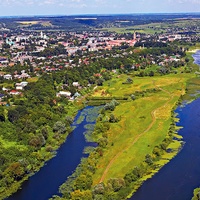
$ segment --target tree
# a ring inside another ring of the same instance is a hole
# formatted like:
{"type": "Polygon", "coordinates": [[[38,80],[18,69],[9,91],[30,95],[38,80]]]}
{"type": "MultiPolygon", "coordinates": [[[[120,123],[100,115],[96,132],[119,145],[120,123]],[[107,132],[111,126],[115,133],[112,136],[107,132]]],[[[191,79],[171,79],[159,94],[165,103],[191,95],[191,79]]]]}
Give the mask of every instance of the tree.
{"type": "Polygon", "coordinates": [[[186,64],[187,63],[190,61],[188,57],[186,57],[185,60],[186,64]]]}
{"type": "Polygon", "coordinates": [[[124,83],[123,81],[123,84],[132,84],[133,82],[133,81],[129,76],[124,83]]]}
{"type": "Polygon", "coordinates": [[[66,116],[66,123],[67,125],[71,125],[72,124],[74,120],[73,117],[69,116],[66,116]]]}
{"type": "Polygon", "coordinates": [[[118,118],[113,115],[115,114],[110,114],[109,122],[111,123],[115,123],[119,121],[119,119],[118,118]]]}
{"type": "Polygon", "coordinates": [[[107,103],[104,107],[105,110],[109,110],[114,111],[115,107],[120,104],[119,103],[119,102],[114,99],[109,103],[107,103]]]}
{"type": "Polygon", "coordinates": [[[126,82],[131,84],[132,82],[133,84],[133,81],[129,76],[126,81],[126,82]]]}
{"type": "Polygon", "coordinates": [[[148,165],[152,165],[153,163],[152,157],[148,154],[145,156],[145,161],[148,165]]]}
{"type": "Polygon", "coordinates": [[[22,178],[25,173],[24,167],[18,162],[14,162],[16,163],[12,163],[5,171],[4,174],[8,174],[16,180],[18,180],[22,178]]]}
{"type": "Polygon", "coordinates": [[[93,192],[94,195],[99,194],[104,194],[105,192],[105,187],[104,183],[100,183],[96,185],[95,185],[92,192],[93,192]]]}
{"type": "Polygon", "coordinates": [[[5,122],[5,119],[4,110],[1,106],[0,111],[0,122],[5,122]]]}
{"type": "Polygon", "coordinates": [[[66,132],[66,128],[65,124],[61,121],[57,121],[54,125],[53,127],[53,131],[56,132],[61,133],[62,134],[66,132]]]}
{"type": "Polygon", "coordinates": [[[92,184],[92,178],[91,176],[87,174],[88,175],[82,175],[78,176],[76,180],[75,179],[74,188],[77,190],[86,190],[91,188],[92,184]]]}
{"type": "Polygon", "coordinates": [[[152,71],[150,71],[149,74],[150,77],[154,76],[154,72],[152,71]]]}
{"type": "Polygon", "coordinates": [[[47,127],[43,127],[41,130],[41,133],[45,139],[47,139],[49,134],[48,129],[47,127]]]}
{"type": "Polygon", "coordinates": [[[97,78],[97,84],[98,86],[102,86],[104,81],[104,79],[103,78],[99,78],[98,80],[97,78]]]}
{"type": "Polygon", "coordinates": [[[45,140],[43,136],[41,135],[37,136],[33,136],[30,138],[29,145],[35,147],[35,148],[39,148],[45,144],[45,140]]]}
{"type": "Polygon", "coordinates": [[[116,192],[120,190],[121,188],[125,187],[126,183],[125,185],[125,180],[122,178],[112,178],[108,180],[108,184],[111,184],[112,187],[114,192],[116,192]]]}
{"type": "Polygon", "coordinates": [[[93,198],[92,199],[92,195],[91,191],[88,190],[84,191],[76,190],[73,192],[71,192],[71,199],[74,200],[92,200],[93,198]]]}
{"type": "Polygon", "coordinates": [[[131,99],[133,100],[137,99],[136,98],[134,94],[131,94],[131,99]]]}
{"type": "Polygon", "coordinates": [[[8,111],[8,120],[13,123],[14,122],[17,120],[18,120],[19,116],[19,112],[14,109],[12,109],[8,111]]]}
{"type": "Polygon", "coordinates": [[[108,142],[107,138],[100,138],[98,141],[99,146],[103,148],[105,148],[108,143],[108,142]]]}

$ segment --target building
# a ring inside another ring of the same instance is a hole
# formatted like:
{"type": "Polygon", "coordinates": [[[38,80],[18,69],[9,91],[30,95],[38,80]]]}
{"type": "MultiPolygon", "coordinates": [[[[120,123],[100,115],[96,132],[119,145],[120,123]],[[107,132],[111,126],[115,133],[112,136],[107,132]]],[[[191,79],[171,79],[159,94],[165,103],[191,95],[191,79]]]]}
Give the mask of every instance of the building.
{"type": "Polygon", "coordinates": [[[8,80],[12,80],[12,75],[8,74],[7,74],[3,76],[4,78],[4,79],[8,80]]]}
{"type": "Polygon", "coordinates": [[[61,96],[69,98],[71,97],[71,92],[67,91],[59,91],[61,92],[57,93],[57,97],[61,97],[61,96]]]}

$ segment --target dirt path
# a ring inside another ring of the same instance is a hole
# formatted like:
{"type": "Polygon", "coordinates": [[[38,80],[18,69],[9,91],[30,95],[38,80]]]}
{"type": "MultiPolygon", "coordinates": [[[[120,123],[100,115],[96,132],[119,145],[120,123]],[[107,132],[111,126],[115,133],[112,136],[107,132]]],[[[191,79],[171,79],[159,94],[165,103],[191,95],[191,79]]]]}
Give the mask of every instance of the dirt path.
{"type": "Polygon", "coordinates": [[[153,81],[153,85],[157,88],[164,92],[169,94],[170,96],[170,97],[165,103],[165,104],[155,109],[151,112],[152,121],[149,125],[146,130],[145,130],[137,136],[131,144],[120,152],[119,152],[111,159],[104,172],[99,182],[99,183],[103,182],[110,168],[113,164],[116,159],[123,153],[137,142],[141,136],[142,136],[151,129],[154,124],[155,124],[156,120],[155,114],[157,110],[161,108],[166,106],[172,99],[174,97],[173,94],[172,94],[168,91],[156,86],[155,83],[155,81],[153,81]]]}

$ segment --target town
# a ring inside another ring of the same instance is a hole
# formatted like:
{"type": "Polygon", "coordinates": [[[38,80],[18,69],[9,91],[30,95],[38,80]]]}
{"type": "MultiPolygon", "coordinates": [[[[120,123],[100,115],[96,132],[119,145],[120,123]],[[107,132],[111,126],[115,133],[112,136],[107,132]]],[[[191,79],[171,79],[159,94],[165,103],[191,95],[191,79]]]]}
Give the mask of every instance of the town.
{"type": "Polygon", "coordinates": [[[1,155],[0,164],[0,199],[24,199],[20,195],[27,197],[30,191],[32,200],[51,198],[56,200],[61,199],[85,200],[100,199],[126,199],[134,193],[141,185],[145,181],[156,173],[167,163],[178,154],[184,143],[176,125],[177,119],[174,111],[180,103],[192,100],[199,97],[199,67],[194,61],[193,55],[199,56],[196,52],[200,47],[200,15],[196,14],[146,15],[136,15],[84,16],[49,16],[0,18],[0,151],[1,155]],[[41,179],[39,174],[38,181],[31,182],[30,177],[37,175],[42,167],[56,171],[47,174],[48,178],[41,179]],[[47,186],[50,187],[44,193],[36,192],[32,196],[32,188],[47,186]],[[29,189],[23,190],[23,183],[29,178],[29,189]],[[49,165],[51,161],[56,163],[56,167],[49,165]],[[64,147],[64,154],[58,152],[64,147]],[[61,174],[62,180],[56,181],[61,174]],[[70,161],[70,157],[78,162],[70,161]],[[22,187],[21,193],[16,192],[22,187]],[[53,179],[47,183],[49,177],[53,179]]]}
{"type": "MultiPolygon", "coordinates": [[[[99,30],[97,31],[57,31],[59,32],[45,30],[43,31],[34,30],[31,28],[32,22],[22,21],[23,27],[19,26],[17,30],[13,30],[6,27],[5,22],[0,30],[0,47],[1,51],[0,58],[0,77],[1,83],[4,83],[1,88],[1,104],[3,105],[7,104],[3,97],[6,97],[6,94],[13,95],[21,95],[28,82],[25,80],[35,77],[39,77],[45,73],[54,73],[54,72],[67,70],[70,68],[78,68],[84,66],[88,66],[95,61],[102,58],[107,59],[111,58],[121,59],[129,57],[133,52],[130,48],[138,47],[143,49],[157,46],[158,47],[165,47],[170,43],[176,43],[183,44],[187,43],[191,45],[199,41],[198,31],[200,27],[192,25],[191,27],[173,28],[166,28],[166,30],[159,33],[151,34],[147,34],[137,31],[121,34],[111,31],[111,32],[99,30]],[[15,83],[8,86],[6,84],[14,82],[15,83]]],[[[173,54],[169,55],[164,54],[157,56],[149,55],[145,62],[142,58],[141,61],[136,63],[129,63],[131,69],[140,69],[144,68],[148,65],[166,66],[170,63],[177,63],[174,65],[184,65],[183,61],[180,54],[173,54]]],[[[71,100],[75,98],[74,94],[79,95],[79,93],[84,86],[90,86],[91,81],[87,80],[84,84],[79,82],[81,80],[76,80],[70,83],[73,88],[77,92],[67,91],[58,91],[57,96],[64,96],[71,100]]],[[[101,75],[98,73],[93,75],[96,79],[101,78],[101,75]]],[[[115,23],[119,26],[119,22],[123,24],[128,21],[116,21],[115,23]]],[[[40,24],[44,24],[48,22],[40,20],[40,24]]],[[[189,50],[183,47],[182,52],[189,50]]],[[[70,85],[64,82],[64,86],[69,86],[70,85]]],[[[144,74],[141,69],[141,74],[144,74]]],[[[121,66],[114,66],[118,68],[121,66]]]]}

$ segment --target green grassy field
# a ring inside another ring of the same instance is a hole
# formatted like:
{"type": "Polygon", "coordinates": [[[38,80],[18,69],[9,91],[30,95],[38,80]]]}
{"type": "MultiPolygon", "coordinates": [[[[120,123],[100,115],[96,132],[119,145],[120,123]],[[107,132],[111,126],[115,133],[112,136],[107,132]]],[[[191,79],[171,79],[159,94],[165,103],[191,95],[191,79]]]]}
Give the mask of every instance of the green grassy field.
{"type": "Polygon", "coordinates": [[[135,32],[148,34],[163,33],[167,31],[167,29],[180,27],[180,28],[184,27],[199,26],[200,24],[200,20],[198,19],[175,19],[177,20],[165,21],[166,22],[150,23],[148,24],[131,26],[119,27],[104,28],[101,30],[114,32],[121,33],[131,33],[135,32]]]}
{"type": "Polygon", "coordinates": [[[136,32],[141,33],[151,34],[160,33],[162,32],[162,30],[150,28],[147,26],[142,25],[140,26],[133,26],[121,28],[116,27],[108,28],[101,29],[104,31],[114,32],[121,33],[132,33],[136,32]]]}
{"type": "Polygon", "coordinates": [[[16,22],[21,25],[18,26],[24,27],[23,26],[27,27],[25,26],[30,26],[40,24],[45,27],[51,27],[52,26],[51,22],[47,21],[20,21],[16,22]]]}
{"type": "MultiPolygon", "coordinates": [[[[94,184],[101,182],[106,182],[108,179],[116,177],[122,177],[135,166],[139,166],[144,161],[146,154],[151,154],[155,146],[161,143],[167,136],[171,121],[171,112],[178,101],[179,97],[185,93],[186,81],[196,75],[188,74],[182,74],[180,75],[172,75],[153,77],[133,78],[133,84],[122,84],[126,79],[128,75],[121,75],[120,77],[116,77],[110,81],[105,82],[104,86],[97,88],[92,96],[101,96],[102,94],[110,96],[127,96],[132,94],[136,91],[143,91],[149,89],[156,88],[160,90],[155,93],[151,93],[134,101],[129,100],[117,106],[113,113],[116,116],[121,118],[120,122],[111,124],[111,129],[107,132],[110,145],[106,148],[103,155],[99,160],[96,173],[94,175],[94,184]]],[[[169,159],[175,155],[175,153],[166,155],[157,164],[162,165],[169,161],[169,159]]],[[[173,142],[170,148],[176,149],[180,147],[180,142],[177,143],[173,142]]]]}

